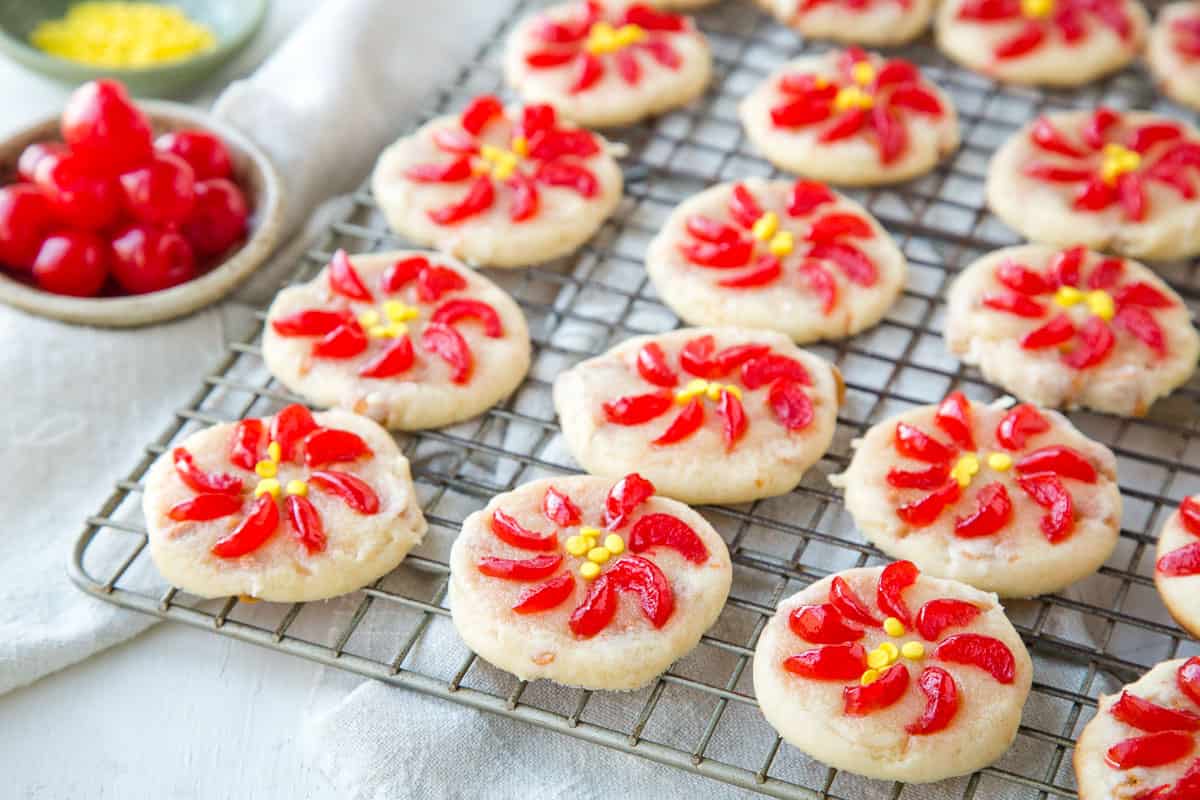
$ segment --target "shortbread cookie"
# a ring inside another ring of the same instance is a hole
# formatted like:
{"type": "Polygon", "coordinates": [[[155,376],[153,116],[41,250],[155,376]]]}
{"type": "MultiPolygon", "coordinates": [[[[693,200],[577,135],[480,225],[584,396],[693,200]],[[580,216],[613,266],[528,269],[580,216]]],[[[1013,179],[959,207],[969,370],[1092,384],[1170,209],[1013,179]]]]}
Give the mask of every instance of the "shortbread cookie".
{"type": "Polygon", "coordinates": [[[762,714],[787,742],[828,765],[872,778],[913,782],[929,782],[976,771],[1001,757],[1015,738],[1032,677],[1032,665],[1026,649],[994,596],[960,583],[921,575],[913,563],[901,560],[884,567],[851,569],[829,576],[783,602],[760,636],[754,656],[754,688],[762,714]]]}
{"type": "Polygon", "coordinates": [[[886,47],[904,44],[920,36],[929,24],[936,5],[936,0],[754,0],[758,5],[807,39],[827,39],[844,43],[886,47]]]}
{"type": "Polygon", "coordinates": [[[1181,122],[1146,112],[1117,112],[1103,107],[1091,112],[1068,112],[1042,117],[1010,138],[993,156],[989,168],[986,190],[990,210],[1030,240],[1065,246],[1079,243],[1095,249],[1138,258],[1161,260],[1185,258],[1200,254],[1200,131],[1181,122]]]}
{"type": "Polygon", "coordinates": [[[566,444],[577,461],[588,473],[613,478],[635,470],[652,480],[663,494],[690,503],[737,503],[782,494],[795,487],[807,469],[824,455],[832,440],[843,387],[837,370],[820,358],[798,349],[782,334],[733,328],[681,329],[665,334],[633,338],[559,375],[554,384],[554,402],[566,444]]]}
{"type": "Polygon", "coordinates": [[[656,114],[688,104],[703,92],[711,80],[712,60],[707,41],[687,17],[624,0],[580,0],[544,9],[518,25],[509,39],[505,55],[506,79],[527,102],[550,103],[565,117],[583,126],[596,127],[627,125],[656,114]]]}
{"type": "Polygon", "coordinates": [[[1200,2],[1186,0],[1161,7],[1150,33],[1146,56],[1154,78],[1163,92],[1180,103],[1200,110],[1200,2]]]}
{"type": "Polygon", "coordinates": [[[1083,729],[1075,747],[1074,766],[1080,800],[1192,800],[1200,797],[1200,693],[1200,657],[1162,662],[1136,681],[1123,687],[1118,695],[1101,696],[1096,714],[1083,729]]]}
{"type": "Polygon", "coordinates": [[[948,95],[922,76],[916,65],[853,48],[793,60],[774,72],[741,102],[739,113],[749,139],[771,163],[783,170],[832,183],[859,186],[899,182],[927,172],[959,147],[960,131],[956,112],[948,95]]]}
{"type": "Polygon", "coordinates": [[[291,404],[273,417],[217,425],[193,434],[158,458],[147,475],[143,500],[151,557],[164,578],[176,587],[203,598],[240,595],[271,601],[298,602],[334,597],[367,585],[394,569],[423,537],[426,526],[412,483],[408,463],[389,434],[365,417],[338,410],[311,415],[305,407],[291,404]]]}
{"type": "Polygon", "coordinates": [[[1001,81],[1019,84],[1070,87],[1086,84],[1129,64],[1140,52],[1150,20],[1138,0],[946,0],[937,11],[936,30],[938,45],[944,53],[967,68],[1001,81]]]}
{"type": "Polygon", "coordinates": [[[1155,569],[1155,583],[1161,598],[1174,619],[1194,637],[1200,637],[1200,495],[1185,498],[1177,510],[1168,518],[1159,535],[1155,569]]]}
{"type": "Polygon", "coordinates": [[[263,339],[263,357],[271,373],[290,389],[318,405],[341,407],[370,417],[392,429],[410,430],[439,427],[476,416],[506,397],[518,386],[530,366],[530,340],[526,322],[516,303],[492,282],[444,255],[423,251],[400,251],[349,256],[339,249],[330,264],[308,283],[281,290],[269,309],[263,339]]]}
{"type": "Polygon", "coordinates": [[[1058,590],[1097,571],[1118,543],[1122,501],[1116,481],[1116,458],[1108,448],[1083,436],[1064,416],[1029,405],[980,404],[954,391],[938,405],[918,407],[876,424],[854,443],[855,451],[847,471],[829,480],[845,491],[845,506],[864,535],[889,556],[912,560],[927,574],[958,580],[1005,597],[1029,597],[1058,590]]]}
{"type": "Polygon", "coordinates": [[[476,265],[495,267],[522,267],[544,262],[571,253],[589,239],[616,207],[622,195],[622,174],[604,139],[558,119],[554,108],[546,104],[504,108],[496,98],[486,94],[473,100],[458,117],[439,117],[389,147],[381,156],[372,175],[372,191],[392,230],[419,244],[434,247],[476,265]]]}
{"type": "Polygon", "coordinates": [[[997,250],[968,266],[949,289],[944,339],[951,353],[982,370],[985,378],[1028,402],[1055,408],[1087,407],[1124,416],[1143,416],[1154,401],[1186,382],[1196,366],[1200,343],[1184,301],[1151,271],[1137,262],[1104,256],[1076,246],[1062,251],[1042,245],[1025,245],[997,250]]]}
{"type": "Polygon", "coordinates": [[[650,4],[659,8],[668,9],[694,9],[712,5],[720,0],[653,0],[650,4]]]}
{"type": "Polygon", "coordinates": [[[677,206],[647,250],[646,267],[659,298],[684,320],[695,325],[730,325],[781,331],[799,343],[846,337],[877,324],[899,296],[907,277],[907,261],[888,233],[861,206],[813,181],[769,181],[753,177],[741,183],[716,185],[677,206]]]}
{"type": "Polygon", "coordinates": [[[534,481],[498,497],[466,519],[452,549],[450,596],[454,624],[467,645],[482,658],[524,680],[549,679],[562,684],[593,689],[628,690],[645,685],[693,648],[720,614],[731,585],[731,562],[724,542],[704,518],[684,504],[655,495],[654,485],[634,473],[618,481],[582,476],[534,481]]]}

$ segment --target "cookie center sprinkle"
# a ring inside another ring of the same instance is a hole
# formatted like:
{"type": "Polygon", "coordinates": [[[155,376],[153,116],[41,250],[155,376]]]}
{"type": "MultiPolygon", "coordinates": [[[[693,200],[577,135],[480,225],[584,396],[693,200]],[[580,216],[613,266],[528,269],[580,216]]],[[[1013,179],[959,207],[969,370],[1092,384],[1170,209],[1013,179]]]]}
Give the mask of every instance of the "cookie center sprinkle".
{"type": "Polygon", "coordinates": [[[851,76],[855,83],[862,87],[866,87],[873,83],[876,78],[876,71],[873,65],[866,61],[857,61],[851,69],[851,76]]]}
{"type": "Polygon", "coordinates": [[[502,181],[511,178],[520,163],[521,159],[528,155],[528,142],[524,136],[516,136],[511,141],[509,150],[490,144],[481,145],[479,153],[479,162],[475,170],[477,174],[490,174],[494,179],[502,181]]]}
{"type": "Polygon", "coordinates": [[[902,657],[914,661],[922,659],[925,654],[925,647],[921,642],[910,640],[899,645],[890,639],[898,639],[907,633],[906,628],[900,620],[894,617],[888,617],[883,624],[884,630],[890,638],[882,643],[867,654],[867,668],[860,677],[860,685],[867,686],[878,680],[884,670],[894,664],[902,657]]]}
{"type": "Polygon", "coordinates": [[[738,399],[742,400],[742,393],[740,387],[730,384],[721,384],[717,382],[710,382],[699,378],[692,380],[682,389],[675,393],[675,402],[682,405],[689,403],[692,399],[703,396],[715,402],[719,400],[724,392],[728,392],[738,399]]]}
{"type": "Polygon", "coordinates": [[[626,24],[617,29],[609,23],[601,21],[596,23],[591,27],[584,47],[587,52],[593,55],[607,55],[641,42],[646,38],[646,31],[640,26],[633,24],[626,24]]]}
{"type": "Polygon", "coordinates": [[[1055,0],[1021,0],[1021,7],[1022,15],[1027,18],[1036,19],[1042,19],[1051,15],[1055,9],[1055,0]]]}
{"type": "Polygon", "coordinates": [[[854,109],[869,110],[874,106],[874,97],[858,85],[852,85],[840,89],[834,100],[834,107],[836,111],[842,112],[854,109]]]}
{"type": "MultiPolygon", "coordinates": [[[[277,476],[282,453],[282,448],[278,442],[271,441],[268,445],[266,458],[257,462],[254,471],[260,478],[253,493],[256,498],[268,493],[277,499],[285,489],[280,483],[277,476]]],[[[286,494],[303,496],[307,494],[308,488],[306,483],[301,480],[290,480],[286,486],[286,494]]]]}
{"type": "Polygon", "coordinates": [[[1141,155],[1136,152],[1116,143],[1108,143],[1103,149],[1100,173],[1103,180],[1110,185],[1114,185],[1120,177],[1128,173],[1136,171],[1141,166],[1141,155]]]}
{"type": "Polygon", "coordinates": [[[1111,320],[1115,314],[1115,303],[1113,297],[1106,291],[1097,289],[1085,292],[1071,286],[1062,286],[1056,292],[1053,299],[1054,303],[1063,308],[1069,308],[1081,304],[1085,304],[1091,313],[1106,321],[1111,320]]]}
{"type": "Polygon", "coordinates": [[[950,476],[964,489],[968,487],[975,476],[981,471],[982,463],[986,463],[988,467],[995,471],[1002,472],[1009,470],[1013,464],[1012,458],[1009,454],[1001,452],[993,452],[985,456],[984,462],[974,453],[968,453],[960,456],[950,471],[950,476]]]}
{"type": "Polygon", "coordinates": [[[600,575],[600,565],[625,551],[625,542],[620,535],[613,533],[606,534],[597,528],[584,526],[580,528],[579,534],[573,535],[567,539],[564,546],[569,554],[587,559],[580,564],[579,573],[586,580],[593,580],[600,575]]]}
{"type": "Polygon", "coordinates": [[[782,257],[790,254],[795,246],[794,237],[791,232],[779,230],[780,222],[777,212],[767,211],[754,224],[752,228],[752,234],[758,240],[767,244],[768,250],[777,257],[782,257]]]}
{"type": "Polygon", "coordinates": [[[358,315],[358,320],[370,337],[379,339],[386,338],[397,338],[408,333],[406,322],[420,317],[419,309],[397,300],[389,300],[382,304],[381,310],[371,309],[364,311],[358,315]]]}

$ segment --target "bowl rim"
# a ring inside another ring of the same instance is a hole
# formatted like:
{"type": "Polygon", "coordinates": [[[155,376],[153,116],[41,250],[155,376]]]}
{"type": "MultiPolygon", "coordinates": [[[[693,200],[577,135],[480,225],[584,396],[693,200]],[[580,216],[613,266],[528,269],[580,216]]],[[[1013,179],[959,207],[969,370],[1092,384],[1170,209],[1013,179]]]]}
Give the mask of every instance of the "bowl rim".
{"type": "MultiPolygon", "coordinates": [[[[279,238],[284,217],[282,179],[266,155],[241,132],[213,115],[184,104],[168,101],[140,101],[138,105],[152,119],[169,120],[208,130],[220,136],[246,155],[253,168],[261,177],[263,190],[253,214],[256,220],[249,236],[240,248],[224,261],[199,277],[174,287],[146,294],[120,297],[82,298],[54,294],[20,282],[0,272],[0,301],[25,311],[67,322],[108,327],[135,327],[163,321],[184,315],[215,302],[229,293],[272,255],[279,238]]],[[[59,120],[56,115],[38,120],[0,140],[0,150],[17,141],[30,137],[59,120]]]]}

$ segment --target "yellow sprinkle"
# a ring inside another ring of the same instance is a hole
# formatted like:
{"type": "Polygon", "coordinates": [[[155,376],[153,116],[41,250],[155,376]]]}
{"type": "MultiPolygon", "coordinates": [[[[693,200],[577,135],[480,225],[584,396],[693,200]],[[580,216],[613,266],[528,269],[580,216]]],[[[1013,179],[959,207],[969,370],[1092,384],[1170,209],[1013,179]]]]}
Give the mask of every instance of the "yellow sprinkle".
{"type": "Polygon", "coordinates": [[[619,30],[606,22],[598,22],[590,29],[588,38],[585,43],[585,50],[594,55],[603,55],[612,53],[629,46],[640,42],[646,37],[646,32],[639,26],[631,24],[623,25],[619,30]]]}
{"type": "Polygon", "coordinates": [[[594,527],[588,526],[584,526],[580,528],[580,535],[586,538],[596,539],[599,537],[604,535],[604,532],[594,527]]]}
{"type": "Polygon", "coordinates": [[[1061,286],[1054,294],[1053,302],[1060,306],[1066,308],[1078,304],[1084,300],[1084,294],[1077,288],[1070,286],[1061,286]]]}
{"type": "Polygon", "coordinates": [[[524,157],[528,155],[528,140],[523,136],[515,136],[510,144],[512,152],[519,156],[524,157]]]}
{"type": "Polygon", "coordinates": [[[898,619],[894,617],[888,617],[884,622],[883,626],[886,633],[892,637],[899,637],[904,635],[906,631],[902,622],[898,619]]]}
{"type": "Polygon", "coordinates": [[[868,686],[878,680],[881,674],[875,669],[869,669],[864,671],[860,678],[860,685],[864,686],[868,686]]]}
{"type": "Polygon", "coordinates": [[[971,479],[980,471],[980,463],[978,458],[973,454],[966,454],[960,457],[952,469],[950,475],[957,481],[961,487],[965,488],[970,485],[971,479]]]}
{"type": "Polygon", "coordinates": [[[887,655],[889,664],[895,662],[899,656],[899,650],[893,642],[885,641],[879,645],[879,649],[883,651],[887,655]]]}
{"type": "Polygon", "coordinates": [[[385,335],[389,338],[398,338],[405,335],[408,331],[408,327],[403,323],[397,322],[393,322],[385,327],[385,335]]]}
{"type": "Polygon", "coordinates": [[[780,257],[788,255],[794,250],[794,237],[792,233],[787,231],[781,231],[774,236],[769,243],[768,248],[772,254],[780,257]]]}
{"type": "Polygon", "coordinates": [[[761,241],[768,241],[777,233],[779,226],[779,217],[774,211],[768,211],[759,218],[754,224],[752,228],[752,232],[755,237],[761,241]]]}
{"type": "Polygon", "coordinates": [[[709,400],[715,401],[719,400],[722,392],[722,386],[718,383],[709,383],[709,385],[705,393],[709,400]]]}
{"type": "Polygon", "coordinates": [[[912,660],[917,660],[923,658],[925,653],[924,645],[920,642],[914,641],[908,641],[900,649],[901,654],[906,658],[912,660]]]}
{"type": "Polygon", "coordinates": [[[600,566],[593,562],[589,561],[584,563],[580,566],[580,575],[587,580],[594,580],[600,573],[600,566]]]}
{"type": "Polygon", "coordinates": [[[516,170],[518,164],[516,157],[506,153],[506,157],[497,162],[496,166],[493,171],[493,177],[497,180],[503,181],[509,179],[513,175],[516,170]]]}
{"type": "Polygon", "coordinates": [[[261,460],[255,466],[255,473],[261,478],[275,478],[278,468],[277,463],[269,460],[261,460]]]}
{"type": "Polygon", "coordinates": [[[278,498],[281,491],[281,486],[278,480],[274,478],[264,478],[258,482],[254,492],[255,498],[259,497],[265,493],[269,493],[274,497],[278,498]]]}
{"type": "Polygon", "coordinates": [[[625,543],[621,536],[616,534],[609,534],[604,540],[604,547],[613,555],[619,555],[625,551],[625,543]]]}
{"type": "Polygon", "coordinates": [[[574,556],[582,556],[590,550],[583,536],[573,535],[568,538],[565,543],[565,547],[568,553],[574,556]]]}
{"type": "Polygon", "coordinates": [[[306,496],[308,492],[308,487],[305,481],[297,479],[293,479],[288,482],[286,486],[286,493],[289,495],[306,496]]]}
{"type": "Polygon", "coordinates": [[[1053,11],[1055,7],[1055,0],[1021,0],[1021,8],[1023,16],[1030,18],[1044,18],[1049,16],[1053,11]]]}
{"type": "Polygon", "coordinates": [[[502,158],[507,155],[507,152],[497,146],[489,144],[483,144],[480,149],[480,156],[484,159],[490,162],[496,163],[502,158]]]}
{"type": "Polygon", "coordinates": [[[1104,146],[1100,171],[1104,181],[1113,186],[1122,175],[1137,170],[1141,164],[1141,156],[1136,152],[1116,143],[1111,143],[1104,146]]]}
{"type": "Polygon", "coordinates": [[[1085,301],[1091,312],[1095,315],[1106,321],[1111,320],[1115,314],[1115,304],[1111,295],[1107,292],[1103,290],[1094,290],[1087,293],[1085,301]]]}
{"type": "Polygon", "coordinates": [[[867,663],[870,668],[877,670],[887,666],[890,662],[889,655],[882,648],[878,648],[869,652],[867,656],[867,663]]]}
{"type": "Polygon", "coordinates": [[[598,564],[602,564],[608,561],[612,554],[605,547],[592,547],[587,553],[587,559],[591,562],[598,564]]]}
{"type": "Polygon", "coordinates": [[[834,100],[834,109],[840,112],[854,109],[869,110],[874,106],[874,97],[856,85],[841,88],[834,100]]]}
{"type": "Polygon", "coordinates": [[[209,28],[191,20],[179,10],[148,2],[82,2],[73,4],[64,17],[40,23],[29,37],[34,46],[54,56],[91,65],[107,67],[142,67],[182,60],[213,47],[217,39],[209,28]]]}
{"type": "Polygon", "coordinates": [[[365,327],[371,327],[375,326],[379,323],[381,318],[379,312],[373,309],[371,309],[361,313],[358,317],[358,321],[365,327]]]}
{"type": "Polygon", "coordinates": [[[676,393],[675,398],[677,403],[684,404],[689,402],[697,396],[707,392],[709,385],[708,381],[699,378],[695,378],[690,381],[683,390],[676,393]]]}
{"type": "Polygon", "coordinates": [[[277,442],[273,441],[268,444],[268,458],[273,462],[278,463],[281,461],[282,453],[281,445],[277,442]]]}
{"type": "Polygon", "coordinates": [[[994,470],[999,471],[1006,471],[1011,468],[1013,464],[1013,460],[1011,456],[1005,453],[997,452],[993,452],[988,456],[987,461],[989,467],[994,470]]]}
{"type": "Polygon", "coordinates": [[[724,391],[727,392],[735,397],[739,400],[743,399],[742,398],[742,392],[739,386],[728,384],[724,386],[724,391]]]}
{"type": "Polygon", "coordinates": [[[870,84],[875,80],[876,72],[872,64],[866,61],[859,61],[854,64],[851,71],[853,79],[859,86],[866,86],[870,84]]]}
{"type": "Polygon", "coordinates": [[[384,338],[388,337],[388,327],[381,324],[375,325],[368,328],[368,335],[373,338],[384,338]]]}
{"type": "Polygon", "coordinates": [[[403,322],[418,318],[420,314],[419,310],[402,302],[394,300],[388,300],[383,305],[383,310],[388,319],[395,322],[403,322]]]}

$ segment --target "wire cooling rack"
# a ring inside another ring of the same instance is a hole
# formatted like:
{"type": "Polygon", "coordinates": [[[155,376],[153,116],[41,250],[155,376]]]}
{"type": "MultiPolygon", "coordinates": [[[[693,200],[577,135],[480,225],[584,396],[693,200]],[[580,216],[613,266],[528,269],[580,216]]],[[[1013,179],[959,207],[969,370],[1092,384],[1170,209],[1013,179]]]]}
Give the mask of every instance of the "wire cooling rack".
{"type": "MultiPolygon", "coordinates": [[[[534,368],[516,395],[475,421],[397,439],[411,461],[431,533],[393,575],[333,603],[283,605],[203,600],[164,585],[149,562],[140,505],[141,482],[150,463],[174,441],[204,425],[273,411],[295,399],[264,371],[257,335],[235,344],[96,514],[89,519],[72,555],[70,573],[80,588],[118,605],[192,625],[546,728],[776,797],[1075,798],[1070,761],[1074,738],[1094,711],[1096,695],[1134,677],[1159,660],[1197,652],[1157,602],[1151,577],[1155,529],[1181,497],[1200,490],[1197,380],[1156,405],[1147,419],[1123,420],[1083,412],[1071,415],[1076,424],[1117,451],[1125,506],[1120,545],[1100,572],[1062,594],[1008,604],[1008,611],[1035,657],[1035,683],[1017,741],[1003,760],[973,775],[925,788],[873,782],[819,765],[780,741],[757,712],[748,668],[756,638],[778,601],[834,570],[884,561],[854,530],[825,477],[847,465],[850,440],[888,414],[938,400],[953,386],[986,401],[998,393],[946,354],[941,338],[944,289],[959,269],[991,249],[1019,241],[984,209],[983,184],[988,155],[1016,128],[1044,109],[1094,106],[1151,107],[1160,103],[1140,68],[1070,94],[1008,89],[953,67],[926,43],[904,50],[952,95],[961,113],[965,143],[955,157],[924,178],[899,187],[853,192],[898,239],[912,265],[909,288],[881,325],[853,339],[812,349],[840,365],[848,390],[833,448],[797,490],[783,498],[703,511],[727,540],[735,566],[734,589],[721,619],[692,653],[642,692],[600,693],[524,684],[475,658],[450,634],[445,597],[448,548],[466,514],[529,479],[576,470],[562,447],[548,392],[557,372],[630,336],[673,329],[679,321],[658,302],[641,266],[644,246],[675,203],[717,181],[776,174],[747,146],[736,117],[736,103],[777,64],[801,52],[818,49],[744,4],[727,2],[698,16],[714,48],[717,75],[709,92],[690,107],[614,135],[627,146],[627,194],[618,212],[585,249],[567,259],[519,272],[491,274],[517,298],[529,319],[535,345],[534,368]]],[[[348,212],[298,264],[289,281],[310,279],[338,246],[355,253],[404,245],[385,226],[365,188],[348,212]]],[[[501,91],[498,63],[509,25],[539,4],[521,0],[480,52],[437,97],[429,115],[457,107],[478,92],[501,91]]],[[[1194,264],[1162,268],[1162,273],[1194,309],[1199,299],[1194,264]]]]}

